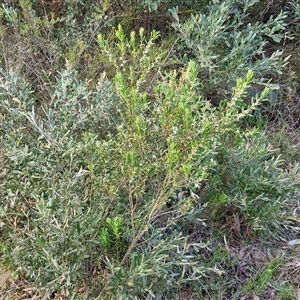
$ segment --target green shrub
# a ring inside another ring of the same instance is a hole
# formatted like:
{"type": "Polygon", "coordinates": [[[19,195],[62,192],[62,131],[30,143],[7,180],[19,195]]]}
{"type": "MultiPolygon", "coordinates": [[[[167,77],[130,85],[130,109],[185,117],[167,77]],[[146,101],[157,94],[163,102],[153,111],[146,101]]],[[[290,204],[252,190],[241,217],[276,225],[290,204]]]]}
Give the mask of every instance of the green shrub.
{"type": "MultiPolygon", "coordinates": [[[[202,217],[206,217],[209,225],[216,222],[221,228],[225,217],[235,218],[238,234],[261,230],[274,234],[283,220],[281,213],[285,199],[298,196],[297,167],[288,173],[262,133],[256,129],[243,126],[243,120],[251,115],[267,97],[269,88],[253,90],[257,83],[275,88],[269,82],[273,71],[280,72],[285,62],[277,52],[269,57],[264,54],[264,35],[278,40],[283,33],[276,32],[284,29],[283,14],[263,24],[242,25],[247,10],[255,1],[244,1],[245,9],[237,13],[230,5],[234,1],[225,1],[223,5],[215,1],[209,6],[207,15],[194,15],[183,24],[178,21],[174,26],[181,34],[181,41],[166,49],[157,31],[147,32],[142,28],[138,31],[125,32],[121,25],[107,33],[99,31],[92,17],[93,10],[89,6],[83,19],[78,15],[83,4],[79,1],[65,2],[69,6],[60,18],[66,23],[57,29],[50,21],[34,15],[33,1],[22,1],[21,9],[4,6],[1,11],[12,27],[2,27],[4,32],[10,28],[15,34],[13,39],[4,44],[6,48],[23,37],[32,51],[37,40],[42,39],[44,43],[54,42],[57,57],[44,67],[43,62],[38,77],[47,89],[47,98],[42,98],[36,83],[17,61],[18,51],[2,57],[0,83],[1,159],[3,166],[0,185],[0,240],[3,262],[39,289],[50,293],[63,290],[70,298],[78,297],[77,288],[84,286],[86,295],[95,299],[158,299],[162,297],[172,300],[181,289],[197,287],[201,278],[212,272],[220,274],[220,270],[206,265],[202,252],[209,251],[210,241],[205,238],[197,241],[190,229],[205,224],[202,217]],[[172,70],[175,52],[179,58],[180,66],[172,70]],[[81,54],[88,48],[89,54],[84,65],[81,54]],[[89,44],[87,27],[92,30],[93,43],[89,44]],[[207,93],[210,89],[219,94],[208,99],[207,93]],[[79,17],[83,25],[79,31],[75,19],[79,17]],[[46,39],[44,34],[50,28],[54,30],[46,39]],[[83,71],[83,65],[91,68],[91,73],[83,71]],[[25,26],[39,21],[43,25],[25,26]],[[93,74],[95,78],[82,76],[87,73],[93,74]],[[182,54],[187,49],[191,50],[186,57],[182,54]],[[62,61],[67,58],[66,68],[62,61]],[[95,64],[101,63],[100,71],[95,64]],[[96,76],[96,70],[103,73],[96,76]]],[[[96,16],[102,16],[102,11],[96,11],[96,16]]]]}
{"type": "Polygon", "coordinates": [[[40,1],[22,0],[17,3],[4,3],[0,8],[0,15],[1,58],[2,64],[7,71],[11,69],[24,77],[27,82],[31,84],[39,101],[48,101],[51,93],[51,85],[55,84],[56,77],[56,72],[64,68],[74,68],[78,70],[79,74],[79,78],[89,81],[94,78],[99,68],[98,62],[94,57],[96,41],[96,37],[100,30],[105,31],[113,25],[112,18],[108,18],[105,14],[106,8],[98,5],[93,1],[57,1],[52,3],[51,1],[45,1],[45,5],[42,5],[40,1]]]}

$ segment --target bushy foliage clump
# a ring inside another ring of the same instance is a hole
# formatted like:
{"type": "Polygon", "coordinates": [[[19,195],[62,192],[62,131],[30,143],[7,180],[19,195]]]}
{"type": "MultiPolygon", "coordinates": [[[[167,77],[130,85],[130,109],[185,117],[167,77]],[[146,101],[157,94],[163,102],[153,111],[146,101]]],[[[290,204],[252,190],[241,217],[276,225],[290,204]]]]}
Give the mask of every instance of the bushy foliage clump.
{"type": "MultiPolygon", "coordinates": [[[[177,45],[179,62],[185,62],[191,59],[197,60],[200,69],[199,76],[202,78],[200,87],[204,94],[213,101],[217,102],[227,97],[235,83],[236,79],[240,77],[244,77],[249,67],[254,71],[254,77],[253,81],[257,86],[274,84],[278,75],[282,74],[283,67],[287,62],[288,57],[285,58],[281,50],[269,52],[268,47],[270,40],[279,43],[287,37],[285,33],[287,13],[281,12],[276,17],[272,16],[265,22],[253,22],[249,17],[250,9],[259,1],[255,0],[241,2],[237,1],[215,1],[208,6],[208,11],[204,13],[194,14],[185,22],[181,22],[176,9],[171,10],[172,15],[176,21],[173,26],[180,34],[180,40],[177,45]]],[[[253,93],[258,92],[260,89],[253,89],[253,93]]]]}
{"type": "Polygon", "coordinates": [[[284,36],[284,13],[262,24],[244,24],[248,8],[257,1],[245,1],[238,11],[238,1],[214,1],[200,14],[196,13],[184,22],[180,21],[177,10],[172,10],[178,36],[168,49],[160,42],[160,32],[144,30],[125,32],[121,25],[107,32],[104,14],[105,7],[94,10],[78,1],[66,1],[67,8],[57,16],[47,13],[43,16],[41,7],[34,7],[33,2],[23,0],[16,8],[5,4],[1,11],[7,23],[2,26],[2,38],[11,30],[14,34],[6,43],[2,41],[5,49],[22,38],[30,54],[38,41],[47,44],[52,40],[57,56],[46,63],[40,62],[35,78],[17,62],[17,56],[21,54],[17,46],[2,56],[0,84],[1,160],[3,167],[0,184],[1,248],[4,264],[46,292],[61,291],[73,298],[78,296],[77,289],[84,286],[85,295],[97,299],[174,299],[176,293],[186,288],[199,291],[198,282],[211,271],[222,276],[222,271],[205,263],[205,253],[209,251],[210,241],[204,234],[208,226],[215,225],[226,233],[250,237],[263,233],[276,234],[284,221],[283,212],[285,201],[297,195],[297,168],[286,171],[279,155],[269,144],[263,132],[254,127],[246,126],[244,120],[250,117],[268,97],[274,73],[280,73],[286,61],[279,52],[271,54],[265,52],[266,38],[278,41],[284,36]],[[91,17],[94,11],[102,22],[99,28],[91,17]],[[95,72],[94,77],[85,78],[89,67],[95,72]],[[86,15],[78,15],[82,7],[86,8],[86,15]],[[42,86],[47,90],[47,97],[42,97],[42,86]],[[195,231],[199,231],[202,238],[196,239],[195,231]],[[257,83],[266,87],[255,90],[257,83]]]}

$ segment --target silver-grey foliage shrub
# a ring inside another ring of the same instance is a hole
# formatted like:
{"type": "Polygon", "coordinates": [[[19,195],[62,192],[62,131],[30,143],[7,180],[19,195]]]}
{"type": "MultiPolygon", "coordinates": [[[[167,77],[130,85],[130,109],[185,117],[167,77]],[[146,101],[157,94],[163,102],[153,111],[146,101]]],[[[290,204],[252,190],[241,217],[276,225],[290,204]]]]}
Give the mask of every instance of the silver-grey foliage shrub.
{"type": "MultiPolygon", "coordinates": [[[[84,155],[95,155],[83,150],[89,147],[90,135],[94,139],[104,139],[116,126],[118,119],[116,96],[108,81],[100,82],[93,91],[89,91],[86,85],[76,78],[76,73],[69,71],[63,71],[57,75],[57,84],[53,89],[51,102],[39,104],[30,90],[30,86],[14,73],[2,74],[1,83],[1,141],[4,146],[5,160],[5,182],[1,189],[1,216],[9,216],[3,223],[3,229],[11,238],[16,248],[12,249],[13,262],[18,269],[25,269],[38,286],[43,285],[54,286],[58,285],[62,288],[75,280],[84,273],[84,261],[91,255],[94,248],[92,241],[97,235],[98,223],[102,216],[100,210],[94,210],[89,202],[91,197],[85,188],[85,178],[89,172],[81,166],[90,159],[84,155]],[[10,222],[14,218],[18,225],[11,233],[10,222]]],[[[94,203],[99,200],[93,198],[94,203]]]]}
{"type": "Polygon", "coordinates": [[[176,9],[170,10],[174,20],[173,26],[179,34],[179,41],[177,45],[179,61],[185,62],[191,59],[196,60],[199,66],[199,75],[201,79],[200,89],[213,101],[219,101],[224,97],[228,97],[228,93],[234,85],[237,78],[245,76],[248,68],[252,69],[254,73],[253,83],[264,85],[275,83],[273,79],[279,74],[282,74],[282,68],[286,63],[288,58],[283,54],[281,50],[268,50],[268,46],[270,41],[277,43],[281,42],[288,38],[285,32],[287,14],[282,12],[277,16],[271,16],[266,23],[258,22],[253,22],[249,16],[249,12],[253,5],[257,4],[259,0],[248,0],[244,1],[229,0],[225,1],[211,1],[208,7],[208,12],[204,13],[192,13],[191,17],[185,21],[181,21],[176,9]]]}

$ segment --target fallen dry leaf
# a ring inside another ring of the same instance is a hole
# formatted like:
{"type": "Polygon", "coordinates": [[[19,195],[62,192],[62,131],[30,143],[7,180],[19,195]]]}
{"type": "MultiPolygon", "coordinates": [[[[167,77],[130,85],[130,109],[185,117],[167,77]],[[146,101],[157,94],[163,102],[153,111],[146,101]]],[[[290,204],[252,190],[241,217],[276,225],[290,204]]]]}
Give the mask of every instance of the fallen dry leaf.
{"type": "Polygon", "coordinates": [[[289,241],[288,244],[289,246],[300,245],[300,239],[296,239],[289,241]]]}

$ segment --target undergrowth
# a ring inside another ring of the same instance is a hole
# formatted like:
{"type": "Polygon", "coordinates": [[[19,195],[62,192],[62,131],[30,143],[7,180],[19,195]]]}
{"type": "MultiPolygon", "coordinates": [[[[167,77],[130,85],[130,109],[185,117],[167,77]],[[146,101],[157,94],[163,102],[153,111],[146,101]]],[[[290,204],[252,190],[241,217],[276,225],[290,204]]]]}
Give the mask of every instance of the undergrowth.
{"type": "MultiPolygon", "coordinates": [[[[287,228],[292,228],[291,216],[298,219],[289,207],[296,205],[299,194],[299,174],[297,158],[287,160],[287,150],[269,136],[268,125],[277,103],[274,97],[293,79],[284,76],[290,58],[278,45],[297,36],[289,36],[287,14],[283,11],[252,23],[251,16],[257,9],[257,1],[213,1],[189,7],[188,1],[176,8],[176,1],[168,6],[164,1],[132,1],[131,5],[119,5],[105,0],[101,5],[96,1],[58,1],[56,8],[49,2],[23,0],[18,3],[6,0],[1,7],[0,122],[1,126],[0,223],[1,268],[15,281],[26,282],[36,290],[30,295],[76,299],[174,299],[183,293],[185,298],[227,299],[248,294],[263,295],[282,261],[279,254],[271,255],[253,270],[249,266],[251,262],[241,255],[247,244],[261,239],[263,246],[273,240],[285,240],[287,228]],[[165,13],[167,20],[161,33],[150,27],[130,28],[132,15],[128,7],[134,7],[135,15],[165,13]],[[222,286],[221,282],[228,274],[232,277],[242,260],[247,266],[251,280],[246,280],[244,272],[240,279],[222,286]]],[[[3,297],[11,297],[9,279],[3,279],[3,297]]],[[[298,6],[293,3],[295,18],[299,15],[298,6]]]]}

